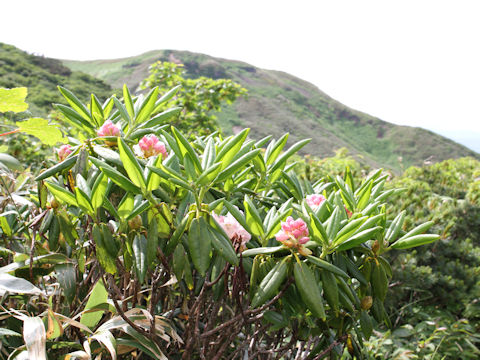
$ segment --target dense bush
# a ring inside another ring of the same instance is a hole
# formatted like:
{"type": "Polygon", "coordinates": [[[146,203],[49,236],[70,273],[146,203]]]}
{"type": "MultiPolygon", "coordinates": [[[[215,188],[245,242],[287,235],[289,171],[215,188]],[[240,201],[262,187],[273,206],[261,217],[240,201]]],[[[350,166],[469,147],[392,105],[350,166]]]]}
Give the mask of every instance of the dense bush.
{"type": "Polygon", "coordinates": [[[434,241],[439,236],[423,234],[431,224],[423,224],[407,232],[403,230],[403,213],[391,221],[387,220],[387,199],[397,191],[384,189],[387,176],[378,170],[359,183],[348,169],[343,176],[312,183],[296,176],[286,161],[309,140],[304,140],[285,150],[288,134],[277,141],[266,138],[256,142],[247,138],[248,129],[228,138],[213,134],[188,141],[178,129],[161,124],[177,115],[179,111],[159,111],[176,93],[178,87],[159,98],[159,88],[134,100],[125,87],[123,102],[113,96],[102,105],[93,96],[89,108],[67,90],[60,89],[70,106],[59,106],[67,122],[83,136],[58,149],[59,163],[37,175],[37,188],[18,195],[36,206],[21,205],[14,196],[4,197],[1,211],[2,265],[0,272],[3,312],[0,318],[1,357],[45,359],[45,348],[50,358],[71,358],[88,359],[105,351],[113,358],[203,358],[214,359],[240,357],[253,359],[322,357],[361,356],[363,340],[369,338],[376,323],[389,322],[383,306],[392,272],[383,254],[392,249],[405,249],[434,241]],[[22,331],[22,322],[25,346],[18,336],[22,331]]]}

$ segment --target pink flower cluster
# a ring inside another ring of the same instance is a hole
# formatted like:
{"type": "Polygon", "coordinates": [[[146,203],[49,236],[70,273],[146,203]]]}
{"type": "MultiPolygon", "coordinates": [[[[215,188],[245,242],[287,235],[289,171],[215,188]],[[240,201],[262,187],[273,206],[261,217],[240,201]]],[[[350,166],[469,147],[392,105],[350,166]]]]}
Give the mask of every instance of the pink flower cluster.
{"type": "Polygon", "coordinates": [[[61,146],[60,147],[57,151],[57,156],[58,154],[59,161],[63,161],[68,155],[72,153],[71,147],[69,144],[65,144],[61,146]]]}
{"type": "Polygon", "coordinates": [[[281,242],[288,246],[291,243],[293,246],[297,243],[302,245],[306,243],[310,240],[308,236],[309,234],[307,226],[305,222],[300,218],[295,220],[290,216],[286,218],[286,222],[282,222],[281,225],[282,230],[279,231],[276,235],[277,241],[281,242]]]}
{"type": "Polygon", "coordinates": [[[97,131],[97,135],[102,137],[105,136],[117,136],[120,134],[120,130],[118,126],[114,124],[113,124],[111,120],[106,120],[102,126],[97,131]]]}
{"type": "Polygon", "coordinates": [[[307,203],[312,210],[317,210],[326,199],[323,195],[317,194],[313,194],[311,195],[307,195],[306,200],[307,203]]]}
{"type": "Polygon", "coordinates": [[[147,158],[153,156],[157,156],[155,155],[161,154],[163,159],[167,158],[168,154],[164,143],[159,140],[154,134],[144,136],[139,142],[138,145],[143,157],[147,158]]]}
{"type": "Polygon", "coordinates": [[[225,232],[230,239],[231,239],[234,244],[239,244],[240,248],[240,251],[242,251],[246,248],[245,244],[251,239],[251,235],[247,232],[233,216],[230,212],[226,216],[221,215],[217,215],[214,211],[211,216],[215,219],[225,232]]]}
{"type": "Polygon", "coordinates": [[[303,246],[311,239],[307,236],[309,235],[307,224],[300,218],[295,220],[290,216],[285,220],[287,221],[281,223],[281,229],[275,236],[277,241],[281,242],[285,246],[289,248],[295,248],[300,254],[305,256],[311,254],[310,250],[303,246]]]}

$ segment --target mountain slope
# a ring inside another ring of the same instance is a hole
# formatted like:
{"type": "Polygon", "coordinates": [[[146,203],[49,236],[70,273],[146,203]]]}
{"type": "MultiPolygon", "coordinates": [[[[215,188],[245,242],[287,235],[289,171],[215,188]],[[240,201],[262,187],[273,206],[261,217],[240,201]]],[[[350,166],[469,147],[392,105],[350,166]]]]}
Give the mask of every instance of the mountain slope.
{"type": "Polygon", "coordinates": [[[58,60],[29,54],[10,45],[0,43],[0,87],[7,88],[19,87],[24,86],[28,88],[28,94],[27,101],[30,105],[29,109],[33,114],[44,116],[53,109],[51,103],[65,102],[57,89],[57,85],[67,87],[83,100],[88,101],[91,92],[96,93],[100,100],[105,100],[110,94],[112,90],[110,86],[101,80],[85,73],[73,71],[66,67],[58,60]]]}
{"type": "Polygon", "coordinates": [[[231,78],[249,90],[249,97],[237,100],[231,107],[226,106],[224,111],[218,114],[219,123],[225,132],[230,133],[235,131],[237,127],[252,127],[251,135],[258,138],[271,134],[278,137],[285,132],[291,132],[290,143],[299,139],[309,137],[313,141],[303,150],[308,153],[320,156],[331,156],[339,147],[346,147],[354,154],[363,157],[364,161],[376,166],[386,166],[397,169],[411,165],[421,165],[425,160],[436,161],[464,156],[480,157],[477,153],[446,138],[424,129],[412,127],[395,125],[358,111],[351,109],[328,96],[312,84],[282,72],[260,69],[242,62],[215,58],[205,55],[182,51],[171,51],[167,50],[148,52],[139,56],[114,60],[104,60],[81,62],[64,60],[64,64],[74,70],[80,70],[103,79],[114,87],[119,87],[126,82],[130,88],[135,89],[143,78],[147,77],[149,64],[159,60],[183,63],[190,78],[203,75],[215,78],[231,78]]]}

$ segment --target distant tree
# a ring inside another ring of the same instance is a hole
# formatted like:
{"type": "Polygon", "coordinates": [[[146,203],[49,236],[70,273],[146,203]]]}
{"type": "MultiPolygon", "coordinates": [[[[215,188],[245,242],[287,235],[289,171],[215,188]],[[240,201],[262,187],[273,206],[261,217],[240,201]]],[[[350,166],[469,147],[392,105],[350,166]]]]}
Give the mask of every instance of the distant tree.
{"type": "Polygon", "coordinates": [[[238,97],[246,95],[247,90],[240,85],[229,79],[212,79],[203,76],[195,79],[190,79],[186,78],[183,66],[173,63],[160,61],[151,65],[149,77],[144,80],[140,85],[142,89],[152,88],[158,86],[161,93],[166,91],[176,86],[180,85],[181,87],[175,97],[165,104],[165,109],[175,106],[182,107],[183,110],[176,120],[169,120],[172,125],[189,134],[203,135],[212,133],[218,129],[215,116],[212,112],[221,111],[221,105],[224,100],[228,105],[234,102],[238,97]]]}

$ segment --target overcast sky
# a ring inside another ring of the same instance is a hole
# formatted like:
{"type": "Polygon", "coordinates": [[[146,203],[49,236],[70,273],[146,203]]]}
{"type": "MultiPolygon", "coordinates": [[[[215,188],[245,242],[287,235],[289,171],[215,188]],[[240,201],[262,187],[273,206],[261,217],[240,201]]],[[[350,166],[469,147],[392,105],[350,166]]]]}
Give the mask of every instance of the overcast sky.
{"type": "Polygon", "coordinates": [[[80,1],[58,0],[30,1],[12,0],[1,3],[0,41],[14,45],[24,50],[56,58],[83,60],[125,57],[156,49],[187,50],[224,58],[244,61],[261,68],[285,71],[312,83],[328,94],[346,105],[393,123],[427,128],[461,141],[480,152],[480,1],[453,0],[377,1],[314,1],[218,0],[135,1],[85,0],[80,1]]]}

